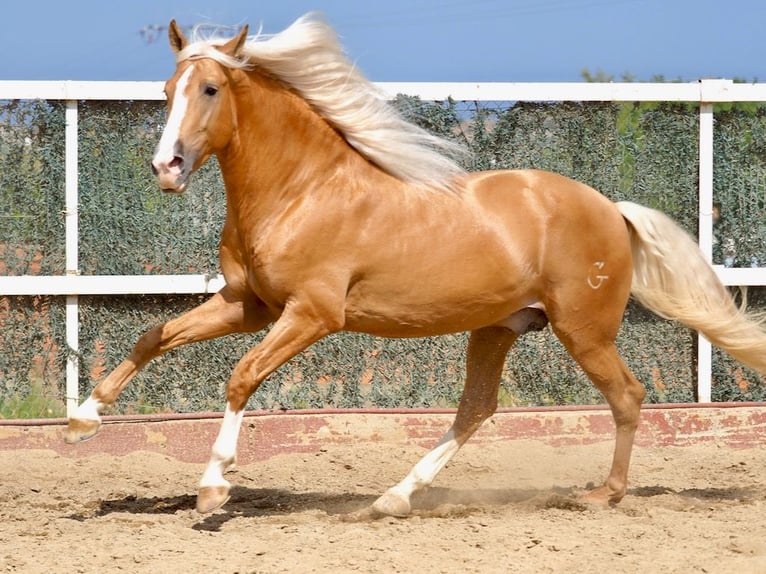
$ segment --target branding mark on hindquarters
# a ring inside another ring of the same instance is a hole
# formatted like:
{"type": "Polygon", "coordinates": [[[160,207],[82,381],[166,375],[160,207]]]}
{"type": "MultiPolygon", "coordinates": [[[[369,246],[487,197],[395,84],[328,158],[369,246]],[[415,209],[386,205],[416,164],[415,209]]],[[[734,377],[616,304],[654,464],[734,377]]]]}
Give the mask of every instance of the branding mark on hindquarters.
{"type": "Polygon", "coordinates": [[[596,290],[602,287],[603,283],[610,277],[602,272],[605,266],[605,261],[596,261],[591,268],[588,274],[587,280],[588,284],[592,289],[596,290]]]}

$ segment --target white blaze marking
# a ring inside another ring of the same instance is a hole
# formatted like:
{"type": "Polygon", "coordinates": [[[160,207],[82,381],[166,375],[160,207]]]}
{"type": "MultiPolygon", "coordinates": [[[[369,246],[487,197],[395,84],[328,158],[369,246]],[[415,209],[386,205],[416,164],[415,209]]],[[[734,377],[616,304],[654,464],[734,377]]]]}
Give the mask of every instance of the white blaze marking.
{"type": "Polygon", "coordinates": [[[179,137],[182,123],[188,107],[188,99],[185,93],[191,75],[193,71],[193,65],[190,65],[178,80],[171,108],[171,112],[169,116],[158,146],[155,156],[159,163],[163,165],[169,164],[173,159],[175,155],[175,145],[179,137]]]}

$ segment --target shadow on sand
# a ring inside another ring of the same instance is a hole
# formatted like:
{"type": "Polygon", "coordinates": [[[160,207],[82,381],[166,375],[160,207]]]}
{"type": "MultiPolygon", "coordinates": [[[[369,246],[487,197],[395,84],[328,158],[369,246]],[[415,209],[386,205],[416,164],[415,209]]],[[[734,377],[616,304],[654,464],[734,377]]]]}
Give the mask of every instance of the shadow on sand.
{"type": "MultiPolygon", "coordinates": [[[[229,500],[222,509],[208,515],[200,515],[200,521],[192,527],[197,530],[218,531],[226,522],[239,517],[250,518],[286,515],[309,511],[317,511],[340,520],[352,522],[380,519],[370,508],[377,496],[354,493],[297,492],[281,489],[263,489],[233,486],[229,500]]],[[[433,487],[413,497],[413,515],[425,518],[445,518],[482,513],[494,507],[515,506],[522,510],[556,509],[581,512],[590,511],[594,509],[578,497],[586,490],[575,487],[557,487],[550,489],[462,489],[433,487]]],[[[182,495],[170,497],[138,497],[130,495],[121,498],[102,500],[91,512],[69,515],[70,519],[84,521],[117,513],[141,515],[173,514],[195,509],[196,495],[182,495]]],[[[758,493],[746,488],[721,488],[676,490],[661,486],[641,486],[629,489],[628,496],[644,498],[669,495],[711,502],[715,501],[726,502],[752,499],[758,493]]]]}

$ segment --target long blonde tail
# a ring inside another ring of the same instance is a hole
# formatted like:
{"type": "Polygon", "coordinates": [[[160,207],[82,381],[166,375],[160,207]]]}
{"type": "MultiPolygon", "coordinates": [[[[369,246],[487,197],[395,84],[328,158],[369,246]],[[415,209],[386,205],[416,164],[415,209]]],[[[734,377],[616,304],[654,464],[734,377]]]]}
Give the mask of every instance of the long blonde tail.
{"type": "Polygon", "coordinates": [[[634,268],[631,293],[640,303],[664,318],[676,320],[703,334],[714,344],[742,363],[766,375],[766,335],[763,318],[738,308],[727,288],[721,283],[713,269],[707,262],[695,241],[673,220],[661,212],[629,202],[618,202],[617,207],[629,224],[634,268]]]}

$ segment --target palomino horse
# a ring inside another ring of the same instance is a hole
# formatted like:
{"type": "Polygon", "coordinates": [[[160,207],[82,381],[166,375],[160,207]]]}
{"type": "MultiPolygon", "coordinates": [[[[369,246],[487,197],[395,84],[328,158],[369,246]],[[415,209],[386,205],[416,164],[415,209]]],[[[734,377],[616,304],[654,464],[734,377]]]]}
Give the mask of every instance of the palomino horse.
{"type": "Polygon", "coordinates": [[[113,403],[132,377],[151,359],[180,345],[237,332],[254,332],[274,324],[260,343],[242,357],[229,379],[222,425],[200,484],[196,508],[209,513],[226,502],[230,486],[223,474],[235,460],[237,440],[247,400],[272,371],[322,337],[343,329],[387,337],[419,337],[470,331],[465,388],[453,425],[403,480],[384,493],[372,506],[376,513],[408,515],[412,493],[427,486],[496,407],[501,370],[510,347],[521,334],[550,322],[553,331],[608,401],[617,426],[613,462],[605,483],[585,495],[591,502],[618,503],[626,493],[630,456],[645,391],[618,355],[614,342],[630,294],[655,312],[696,329],[744,363],[766,374],[766,337],[759,323],[739,310],[691,238],[664,214],[630,203],[614,203],[586,185],[552,173],[530,170],[465,173],[456,163],[454,146],[402,120],[373,86],[345,58],[332,30],[318,19],[307,15],[276,36],[248,38],[246,28],[231,40],[187,40],[173,21],[168,31],[177,59],[177,69],[166,85],[169,115],[152,164],[164,192],[183,193],[191,176],[213,153],[217,156],[226,186],[227,211],[219,255],[227,286],[198,307],[143,334],[130,355],[96,387],[69,421],[67,440],[74,443],[98,432],[101,409],[113,403]]]}

